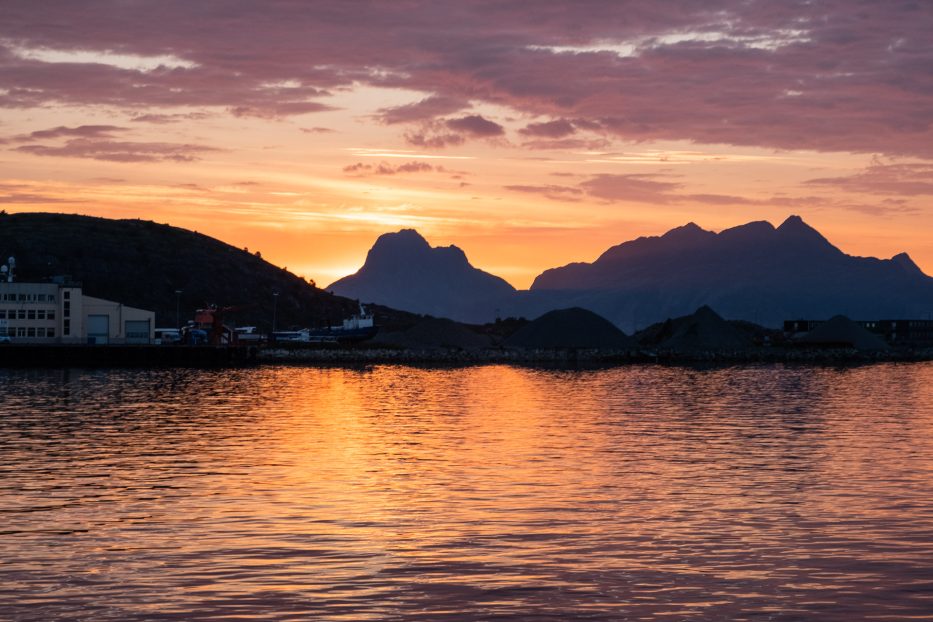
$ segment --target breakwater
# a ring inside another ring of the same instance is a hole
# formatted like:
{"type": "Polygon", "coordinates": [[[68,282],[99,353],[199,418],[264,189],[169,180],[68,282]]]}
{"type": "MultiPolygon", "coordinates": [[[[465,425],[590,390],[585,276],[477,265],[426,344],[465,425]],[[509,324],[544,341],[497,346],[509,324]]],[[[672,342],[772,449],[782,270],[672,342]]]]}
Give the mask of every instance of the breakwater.
{"type": "Polygon", "coordinates": [[[237,366],[253,364],[258,361],[258,348],[254,346],[215,347],[205,346],[124,345],[7,344],[0,347],[0,367],[186,367],[203,368],[237,366]]]}
{"type": "Polygon", "coordinates": [[[270,348],[258,351],[258,362],[263,363],[302,363],[306,364],[357,363],[450,364],[454,365],[487,364],[539,364],[572,365],[576,364],[613,365],[645,363],[712,362],[736,363],[779,362],[802,363],[864,363],[888,361],[914,361],[933,360],[933,349],[866,352],[850,349],[759,348],[738,350],[715,350],[681,351],[637,349],[581,349],[567,348],[537,349],[511,348],[463,349],[453,348],[398,349],[392,348],[270,348]]]}

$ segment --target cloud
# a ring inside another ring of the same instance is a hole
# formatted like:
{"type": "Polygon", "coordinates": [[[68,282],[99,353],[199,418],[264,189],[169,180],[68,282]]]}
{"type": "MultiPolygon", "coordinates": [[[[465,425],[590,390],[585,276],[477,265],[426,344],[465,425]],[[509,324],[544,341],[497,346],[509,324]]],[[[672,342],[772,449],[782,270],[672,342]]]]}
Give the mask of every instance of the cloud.
{"type": "Polygon", "coordinates": [[[317,102],[301,101],[284,101],[280,102],[266,102],[262,105],[248,105],[229,107],[228,111],[235,117],[253,117],[267,119],[279,119],[290,116],[302,114],[337,110],[334,107],[317,102]]]}
{"type": "Polygon", "coordinates": [[[410,144],[414,146],[430,148],[440,148],[460,145],[464,143],[466,139],[461,134],[445,133],[439,133],[433,134],[429,132],[409,132],[404,135],[405,140],[410,144]]]}
{"type": "Polygon", "coordinates": [[[61,138],[109,138],[120,132],[126,131],[126,129],[121,127],[108,125],[84,125],[75,127],[59,126],[51,129],[34,131],[30,133],[20,135],[7,139],[7,142],[27,142],[37,140],[49,140],[61,138]]]}
{"type": "Polygon", "coordinates": [[[559,139],[575,134],[576,130],[573,124],[569,121],[565,119],[559,119],[554,121],[539,123],[532,123],[518,131],[525,136],[559,139]]]}
{"type": "Polygon", "coordinates": [[[108,125],[84,125],[75,127],[60,126],[44,130],[39,130],[9,138],[4,142],[25,143],[34,143],[14,147],[14,151],[40,156],[63,157],[74,157],[116,162],[145,162],[168,161],[188,162],[198,160],[201,153],[220,150],[203,145],[156,142],[138,142],[114,140],[116,135],[128,132],[128,128],[108,125]]]}
{"type": "Polygon", "coordinates": [[[435,166],[424,162],[416,161],[412,161],[394,166],[386,162],[382,162],[377,165],[367,164],[362,162],[346,166],[342,169],[344,173],[360,175],[392,175],[404,173],[445,172],[444,166],[435,166]]]}
{"type": "MultiPolygon", "coordinates": [[[[762,199],[720,194],[682,193],[683,185],[674,181],[669,181],[669,176],[645,174],[601,174],[592,176],[574,185],[511,185],[504,188],[512,191],[539,194],[550,200],[569,202],[575,202],[588,198],[595,198],[609,203],[634,202],[656,205],[680,205],[701,204],[717,206],[736,205],[751,207],[777,207],[793,209],[831,209],[851,211],[877,216],[897,213],[901,214],[918,212],[917,208],[902,200],[887,199],[878,203],[853,202],[830,197],[806,195],[802,196],[790,196],[778,194],[762,199]]],[[[550,173],[556,176],[565,177],[574,176],[564,173],[550,173]]]]}
{"type": "Polygon", "coordinates": [[[133,117],[130,121],[135,122],[158,124],[166,124],[179,122],[187,120],[203,120],[211,115],[203,112],[193,112],[191,113],[185,113],[163,114],[156,113],[144,114],[133,117]]]}
{"type": "Polygon", "coordinates": [[[300,132],[311,134],[319,134],[334,133],[337,131],[330,128],[322,127],[312,127],[310,128],[300,128],[300,132]]]}
{"type": "Polygon", "coordinates": [[[484,138],[493,137],[504,135],[505,131],[502,126],[485,118],[480,115],[468,115],[461,118],[446,120],[445,125],[450,129],[456,132],[460,132],[475,137],[480,137],[484,138]]]}
{"type": "MultiPolygon", "coordinates": [[[[724,0],[691,3],[680,0],[623,3],[590,1],[536,4],[532,20],[525,3],[474,2],[437,4],[427,0],[375,3],[362,12],[354,3],[322,0],[313,4],[243,0],[232,6],[166,0],[142,19],[134,19],[141,5],[110,0],[89,3],[5,3],[0,37],[0,107],[93,106],[155,113],[179,106],[194,106],[244,116],[278,118],[324,111],[331,93],[363,87],[401,89],[426,95],[417,103],[378,110],[375,116],[385,123],[437,122],[471,103],[477,110],[490,105],[530,116],[569,121],[577,130],[591,130],[629,141],[683,140],[695,143],[933,157],[933,51],[929,42],[933,16],[929,2],[862,2],[856,8],[842,1],[773,3],[724,0]],[[151,60],[144,68],[117,62],[116,56],[151,60]]],[[[429,146],[448,146],[463,138],[501,136],[498,123],[480,124],[474,115],[450,120],[446,131],[415,131],[410,140],[429,146]]],[[[562,131],[528,125],[527,132],[562,131]]],[[[525,135],[559,140],[570,136],[525,135]]]]}
{"type": "Polygon", "coordinates": [[[54,146],[34,144],[17,147],[16,151],[39,156],[73,157],[115,162],[150,162],[165,161],[188,162],[198,160],[200,153],[219,150],[201,145],[143,142],[127,142],[81,138],[69,140],[63,145],[54,146]]]}
{"type": "Polygon", "coordinates": [[[556,185],[510,185],[505,187],[506,189],[518,192],[540,194],[552,200],[565,201],[577,201],[581,199],[584,193],[582,189],[577,187],[556,185]]]}
{"type": "Polygon", "coordinates": [[[553,140],[548,139],[527,141],[522,143],[522,147],[537,150],[576,150],[597,151],[606,149],[611,146],[611,142],[605,139],[585,139],[565,138],[553,140]]]}
{"type": "Polygon", "coordinates": [[[590,196],[609,201],[632,201],[650,203],[667,203],[673,200],[672,192],[680,188],[682,184],[666,181],[658,181],[654,175],[638,174],[600,174],[592,177],[578,185],[590,196]]]}
{"type": "Polygon", "coordinates": [[[29,193],[16,193],[0,194],[0,204],[36,204],[59,203],[77,203],[82,201],[71,199],[66,199],[39,194],[29,193]]]}
{"type": "Polygon", "coordinates": [[[919,163],[884,164],[877,160],[864,170],[851,176],[811,179],[804,183],[814,186],[827,186],[853,192],[887,195],[918,196],[926,196],[933,195],[933,164],[919,163]]]}
{"type": "Polygon", "coordinates": [[[431,96],[412,104],[380,109],[376,115],[378,119],[387,124],[407,123],[433,120],[437,117],[460,111],[470,106],[469,102],[451,97],[431,96]]]}

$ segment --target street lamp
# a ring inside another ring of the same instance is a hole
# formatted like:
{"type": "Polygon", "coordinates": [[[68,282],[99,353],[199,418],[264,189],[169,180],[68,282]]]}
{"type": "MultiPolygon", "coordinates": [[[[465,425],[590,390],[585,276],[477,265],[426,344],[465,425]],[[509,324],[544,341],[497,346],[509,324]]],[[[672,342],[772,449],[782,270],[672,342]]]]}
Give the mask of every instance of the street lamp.
{"type": "Polygon", "coordinates": [[[272,330],[273,334],[276,330],[276,325],[277,303],[277,299],[279,295],[278,291],[273,290],[272,294],[273,296],[273,307],[272,330]]]}
{"type": "Polygon", "coordinates": [[[180,328],[180,295],[183,290],[177,289],[175,290],[176,300],[176,328],[180,328]]]}

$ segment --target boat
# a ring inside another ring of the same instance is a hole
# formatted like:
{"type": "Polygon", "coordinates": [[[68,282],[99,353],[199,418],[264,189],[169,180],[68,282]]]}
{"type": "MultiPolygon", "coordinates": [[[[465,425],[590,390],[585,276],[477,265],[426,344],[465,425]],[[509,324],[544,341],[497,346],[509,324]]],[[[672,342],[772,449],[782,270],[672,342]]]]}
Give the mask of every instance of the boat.
{"type": "Polygon", "coordinates": [[[374,317],[372,313],[367,311],[364,306],[359,304],[359,313],[343,320],[340,325],[335,325],[325,328],[307,330],[308,341],[328,341],[332,339],[342,343],[353,343],[373,338],[378,330],[374,323],[374,317]]]}

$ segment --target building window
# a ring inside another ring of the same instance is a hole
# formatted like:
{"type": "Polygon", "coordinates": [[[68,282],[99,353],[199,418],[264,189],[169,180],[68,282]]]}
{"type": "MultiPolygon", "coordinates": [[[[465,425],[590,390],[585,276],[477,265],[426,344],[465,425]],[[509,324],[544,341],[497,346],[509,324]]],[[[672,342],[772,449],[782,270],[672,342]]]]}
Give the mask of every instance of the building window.
{"type": "Polygon", "coordinates": [[[46,319],[46,312],[44,309],[40,309],[36,311],[36,318],[40,320],[42,320],[46,319]]]}
{"type": "Polygon", "coordinates": [[[18,295],[18,299],[20,302],[24,302],[28,299],[27,298],[26,294],[22,294],[22,293],[18,295]]]}
{"type": "Polygon", "coordinates": [[[69,300],[71,292],[67,290],[63,292],[63,299],[65,300],[69,300]]]}
{"type": "Polygon", "coordinates": [[[29,309],[27,312],[27,319],[31,320],[35,320],[36,318],[36,310],[34,309],[29,309]]]}
{"type": "Polygon", "coordinates": [[[53,303],[55,302],[55,296],[50,294],[49,296],[48,294],[48,302],[53,303]]]}
{"type": "Polygon", "coordinates": [[[37,327],[36,330],[36,336],[39,337],[44,338],[46,335],[46,329],[43,327],[37,327]]]}
{"type": "Polygon", "coordinates": [[[17,336],[20,337],[25,337],[26,335],[26,327],[17,327],[17,336]]]}
{"type": "Polygon", "coordinates": [[[46,331],[46,336],[50,338],[54,337],[55,335],[55,329],[53,328],[48,328],[46,331]]]}
{"type": "Polygon", "coordinates": [[[68,319],[64,319],[63,322],[63,335],[68,336],[66,335],[70,335],[70,320],[68,319]]]}
{"type": "Polygon", "coordinates": [[[70,301],[66,300],[63,304],[63,317],[70,317],[70,301]]]}
{"type": "Polygon", "coordinates": [[[46,300],[46,295],[44,294],[38,294],[37,296],[37,300],[40,302],[45,302],[46,300]]]}
{"type": "Polygon", "coordinates": [[[26,310],[22,309],[19,309],[17,315],[18,319],[26,319],[26,310]]]}
{"type": "Polygon", "coordinates": [[[27,330],[27,336],[30,337],[36,337],[36,328],[34,327],[28,327],[27,330]]]}
{"type": "Polygon", "coordinates": [[[4,309],[5,310],[0,310],[0,319],[6,319],[6,310],[4,309]]]}
{"type": "Polygon", "coordinates": [[[47,316],[46,316],[48,320],[54,320],[55,318],[55,311],[53,310],[48,310],[47,312],[47,316]]]}

